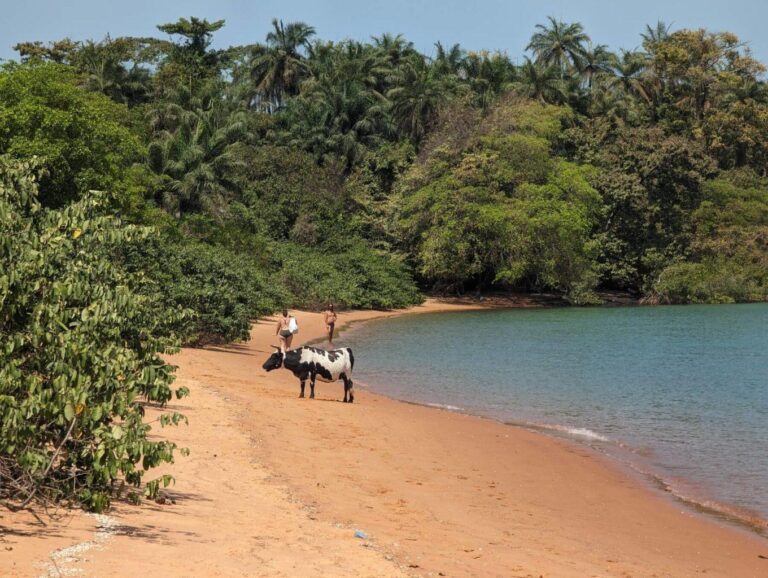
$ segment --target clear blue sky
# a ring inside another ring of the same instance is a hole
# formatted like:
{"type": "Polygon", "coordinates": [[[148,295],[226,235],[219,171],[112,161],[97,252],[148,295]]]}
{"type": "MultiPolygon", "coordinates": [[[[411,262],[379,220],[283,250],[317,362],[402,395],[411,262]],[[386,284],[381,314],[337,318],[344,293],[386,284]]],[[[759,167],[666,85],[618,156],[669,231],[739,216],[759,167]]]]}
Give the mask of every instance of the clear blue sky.
{"type": "Polygon", "coordinates": [[[70,37],[76,40],[101,39],[108,33],[114,37],[127,35],[163,37],[155,25],[191,16],[226,20],[226,26],[216,35],[215,46],[220,47],[262,41],[274,16],[289,21],[301,20],[315,27],[320,38],[331,40],[349,38],[364,40],[384,32],[403,33],[422,52],[432,55],[434,42],[440,40],[446,45],[458,42],[466,49],[499,49],[507,52],[512,59],[520,59],[536,24],[544,22],[549,14],[568,22],[580,21],[595,43],[607,44],[612,50],[638,47],[645,24],[653,24],[661,18],[675,29],[704,27],[714,31],[730,31],[747,41],[758,59],[768,64],[768,35],[764,32],[768,19],[768,3],[764,0],[636,0],[631,2],[622,0],[388,0],[373,2],[358,0],[129,0],[0,0],[3,16],[0,22],[0,58],[12,59],[17,56],[11,47],[21,41],[47,41],[70,37]]]}

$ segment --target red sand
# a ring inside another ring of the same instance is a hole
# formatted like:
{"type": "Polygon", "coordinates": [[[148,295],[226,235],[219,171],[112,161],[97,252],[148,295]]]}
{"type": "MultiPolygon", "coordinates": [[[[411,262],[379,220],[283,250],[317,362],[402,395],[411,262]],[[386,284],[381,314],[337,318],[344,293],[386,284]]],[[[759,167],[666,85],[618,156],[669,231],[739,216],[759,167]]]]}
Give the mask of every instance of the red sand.
{"type": "MultiPolygon", "coordinates": [[[[276,341],[272,322],[255,323],[250,343],[183,351],[172,360],[179,365],[179,379],[193,394],[174,407],[189,416],[190,426],[160,431],[192,450],[170,468],[178,480],[167,494],[176,504],[118,505],[109,515],[118,528],[94,534],[98,520],[77,511],[43,528],[29,515],[0,511],[0,576],[86,576],[298,576],[682,576],[768,577],[768,540],[697,514],[648,487],[585,446],[482,419],[389,400],[356,386],[356,404],[342,404],[343,384],[318,383],[316,400],[298,399],[298,382],[284,369],[267,374],[260,367],[276,341]],[[50,556],[55,549],[95,539],[94,545],[68,557],[50,556]],[[365,532],[366,539],[355,538],[356,529],[365,532]]],[[[322,315],[298,312],[301,342],[323,335],[322,315]]],[[[339,324],[391,314],[353,312],[341,314],[339,324]]],[[[434,311],[469,307],[431,301],[413,311],[434,311]]]]}

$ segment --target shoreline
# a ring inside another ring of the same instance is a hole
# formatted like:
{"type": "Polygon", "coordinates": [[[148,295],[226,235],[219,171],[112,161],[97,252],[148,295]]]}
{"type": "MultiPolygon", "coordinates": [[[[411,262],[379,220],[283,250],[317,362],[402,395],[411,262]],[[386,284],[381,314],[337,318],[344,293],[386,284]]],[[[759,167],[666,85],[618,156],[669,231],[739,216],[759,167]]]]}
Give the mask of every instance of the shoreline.
{"type": "MultiPolygon", "coordinates": [[[[617,470],[648,494],[650,500],[675,508],[683,505],[687,510],[679,513],[685,516],[691,515],[696,517],[698,523],[706,525],[713,524],[719,529],[748,540],[757,539],[759,548],[766,545],[761,542],[764,536],[753,527],[737,517],[731,517],[719,511],[712,513],[703,505],[676,495],[664,487],[659,487],[657,478],[651,473],[633,469],[630,464],[624,463],[591,445],[565,435],[558,435],[537,430],[528,424],[506,423],[487,416],[477,415],[460,408],[452,409],[433,404],[390,398],[374,390],[368,389],[368,393],[385,399],[398,405],[414,405],[432,412],[436,409],[442,409],[442,413],[455,416],[463,416],[507,428],[511,427],[519,432],[529,433],[538,437],[543,437],[572,446],[568,451],[576,451],[587,447],[593,458],[605,462],[610,469],[617,470]]],[[[347,320],[339,326],[348,336],[356,327],[365,322],[409,314],[441,313],[447,310],[440,305],[451,304],[449,310],[458,311],[499,308],[499,304],[479,303],[473,301],[456,304],[447,299],[438,304],[431,300],[431,304],[438,306],[429,310],[408,310],[384,313],[376,313],[364,319],[355,318],[347,320]]],[[[504,303],[503,307],[520,307],[521,303],[515,301],[504,303]]],[[[309,342],[316,344],[322,341],[322,337],[317,337],[309,342]]]]}
{"type": "MultiPolygon", "coordinates": [[[[168,361],[179,366],[177,379],[191,388],[192,396],[169,406],[189,416],[190,426],[153,431],[191,449],[190,457],[180,457],[167,470],[176,476],[176,484],[164,492],[168,501],[135,507],[117,503],[110,513],[116,524],[109,541],[70,562],[65,570],[98,577],[133,575],[162,569],[167,576],[438,576],[700,576],[764,576],[768,570],[768,540],[681,507],[626,473],[612,460],[579,443],[474,416],[409,404],[358,388],[355,404],[341,404],[342,384],[318,384],[316,400],[298,399],[298,381],[285,369],[266,374],[261,368],[274,342],[273,320],[254,322],[249,343],[184,350],[168,361]]],[[[0,526],[10,528],[0,539],[0,576],[12,562],[11,576],[38,576],[56,549],[93,539],[99,528],[81,511],[44,529],[21,517],[8,523],[8,512],[0,512],[0,526]]],[[[301,329],[296,346],[323,336],[322,315],[296,311],[301,329]]],[[[409,313],[405,312],[340,312],[340,325],[409,313]]],[[[417,314],[461,309],[461,305],[431,302],[414,308],[417,314]]],[[[148,479],[166,472],[157,470],[148,479]]]]}
{"type": "MultiPolygon", "coordinates": [[[[443,403],[438,400],[430,401],[402,398],[382,392],[381,385],[362,383],[368,391],[399,402],[466,415],[566,441],[591,450],[609,460],[639,482],[673,504],[682,504],[695,514],[728,527],[747,531],[763,538],[768,538],[768,516],[757,511],[717,499],[714,491],[703,488],[697,480],[685,478],[675,479],[661,468],[652,464],[650,460],[639,455],[637,449],[620,440],[612,439],[583,428],[559,424],[518,421],[509,421],[478,410],[473,410],[443,403]]],[[[471,306],[457,312],[487,309],[491,310],[527,307],[519,304],[505,304],[503,295],[501,303],[495,303],[487,307],[471,307],[480,304],[462,299],[459,303],[471,306]]],[[[372,321],[379,321],[400,316],[394,315],[385,317],[353,322],[347,327],[349,333],[372,321]]],[[[639,306],[639,302],[603,304],[599,307],[639,306]]],[[[554,303],[538,305],[544,308],[554,308],[562,306],[554,303]]],[[[446,311],[436,310],[420,314],[438,314],[446,311]]],[[[324,341],[318,338],[312,344],[324,341]]],[[[449,298],[444,302],[452,303],[449,298]]]]}
{"type": "Polygon", "coordinates": [[[646,463],[634,463],[602,448],[599,444],[611,444],[611,449],[621,453],[634,453],[632,449],[622,442],[611,440],[593,432],[583,435],[565,426],[549,425],[504,420],[456,406],[434,402],[418,401],[395,397],[377,390],[377,386],[362,383],[369,393],[400,403],[472,417],[505,426],[564,441],[582,447],[588,448],[597,455],[606,459],[650,490],[672,503],[682,504],[695,514],[729,528],[747,531],[762,538],[768,538],[768,520],[758,513],[704,495],[695,497],[686,495],[682,492],[675,489],[674,483],[665,477],[662,472],[652,471],[653,467],[643,468],[646,463]]]}
{"type": "Polygon", "coordinates": [[[363,383],[367,391],[399,403],[468,416],[505,426],[560,440],[582,447],[588,448],[598,456],[607,460],[663,499],[685,506],[693,513],[728,528],[746,531],[762,538],[768,538],[768,520],[759,513],[724,502],[720,502],[708,496],[689,496],[675,489],[674,483],[650,466],[644,469],[645,462],[634,463],[604,449],[600,444],[612,444],[608,446],[617,453],[635,453],[632,449],[622,442],[605,438],[588,430],[589,434],[585,435],[571,430],[581,428],[570,428],[563,426],[507,421],[452,405],[411,400],[394,397],[376,390],[376,386],[363,383]]]}

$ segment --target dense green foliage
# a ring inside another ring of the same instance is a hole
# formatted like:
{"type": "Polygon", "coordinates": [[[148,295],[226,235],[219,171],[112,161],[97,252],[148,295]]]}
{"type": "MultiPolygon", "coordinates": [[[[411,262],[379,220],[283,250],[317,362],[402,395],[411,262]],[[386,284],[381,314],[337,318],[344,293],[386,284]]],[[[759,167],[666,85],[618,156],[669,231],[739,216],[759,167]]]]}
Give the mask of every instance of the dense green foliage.
{"type": "Polygon", "coordinates": [[[302,247],[289,243],[282,246],[276,256],[280,271],[276,280],[289,291],[290,301],[303,308],[322,309],[329,302],[343,303],[356,308],[391,309],[420,302],[421,298],[406,269],[383,254],[369,249],[364,243],[357,241],[342,249],[327,251],[302,247]]]}
{"type": "Polygon", "coordinates": [[[591,237],[601,211],[601,198],[591,183],[596,179],[596,171],[588,165],[577,165],[552,155],[552,146],[559,134],[564,110],[523,101],[503,101],[475,124],[461,142],[444,142],[443,132],[450,132],[450,118],[446,129],[435,132],[439,147],[427,141],[423,159],[415,163],[403,181],[401,226],[406,243],[413,248],[417,269],[427,280],[450,287],[467,283],[534,287],[562,292],[575,303],[588,303],[596,300],[592,292],[597,282],[594,263],[596,243],[591,237]]]}
{"type": "Polygon", "coordinates": [[[213,50],[213,36],[226,24],[191,17],[157,26],[161,37],[19,43],[20,61],[0,68],[0,328],[0,479],[5,497],[71,496],[97,510],[105,506],[116,479],[139,485],[144,470],[172,458],[172,444],[148,441],[140,398],[162,403],[170,399],[172,373],[158,356],[179,340],[192,344],[247,338],[251,319],[285,306],[395,308],[420,302],[422,290],[444,292],[497,289],[554,292],[576,304],[598,303],[601,290],[623,290],[652,303],[765,301],[768,295],[768,94],[763,67],[732,33],[671,29],[662,22],[641,32],[642,49],[613,51],[592,41],[581,24],[550,19],[535,29],[520,66],[502,52],[467,52],[458,45],[436,44],[434,56],[421,55],[402,35],[382,34],[369,42],[320,40],[308,23],[275,21],[264,42],[213,50]],[[41,167],[36,180],[25,163],[41,167]]]}
{"type": "MultiPolygon", "coordinates": [[[[127,274],[113,259],[124,243],[141,243],[151,237],[150,229],[124,224],[104,211],[106,200],[102,194],[88,195],[60,210],[44,210],[37,201],[37,181],[33,167],[0,157],[0,335],[0,497],[27,502],[33,497],[74,500],[98,511],[106,508],[117,480],[139,487],[145,470],[173,460],[174,443],[149,440],[150,426],[144,422],[144,400],[164,405],[175,393],[178,398],[186,394],[184,387],[172,391],[173,371],[159,356],[177,348],[172,328],[184,313],[165,306],[144,291],[142,277],[127,274]]],[[[161,423],[178,423],[184,416],[165,413],[161,423]]],[[[146,495],[157,492],[159,479],[146,484],[146,495]]]]}
{"type": "Polygon", "coordinates": [[[744,178],[743,173],[725,173],[722,178],[710,181],[703,187],[701,203],[693,214],[693,234],[690,250],[693,260],[676,263],[663,270],[654,286],[654,298],[663,302],[724,303],[768,300],[768,197],[765,179],[744,178]]]}
{"type": "Polygon", "coordinates": [[[24,63],[7,65],[0,83],[5,100],[0,145],[13,156],[42,155],[48,167],[52,197],[44,180],[42,199],[47,206],[61,206],[93,187],[116,190],[117,204],[130,220],[159,225],[166,237],[161,247],[134,254],[132,266],[153,271],[176,303],[199,313],[181,332],[192,342],[246,336],[247,317],[281,305],[319,306],[324,300],[355,307],[398,307],[418,301],[416,286],[441,292],[496,288],[560,293],[575,303],[597,303],[600,289],[619,289],[659,302],[754,300],[765,296],[763,225],[768,102],[762,67],[732,33],[671,29],[661,22],[642,31],[642,49],[614,51],[592,41],[581,24],[550,19],[535,28],[521,66],[501,52],[467,52],[458,45],[437,44],[434,57],[423,56],[401,35],[382,34],[368,42],[319,40],[310,24],[275,20],[264,42],[214,51],[212,37],[226,24],[192,18],[157,26],[168,38],[107,38],[100,42],[21,43],[17,48],[24,63]],[[54,131],[31,131],[23,123],[32,118],[53,124],[54,131]],[[79,137],[61,142],[60,132],[79,137]]]}
{"type": "Polygon", "coordinates": [[[199,243],[174,243],[155,238],[144,242],[127,244],[120,253],[126,269],[131,273],[148,277],[144,292],[153,296],[167,307],[182,307],[191,313],[174,325],[176,330],[186,343],[197,344],[211,342],[248,340],[252,319],[273,312],[285,299],[284,295],[275,293],[275,288],[269,283],[263,270],[252,261],[230,250],[199,243]]]}
{"type": "Polygon", "coordinates": [[[128,110],[105,96],[82,90],[77,86],[79,77],[72,68],[54,64],[41,64],[20,66],[10,63],[0,70],[0,153],[23,159],[38,156],[44,159],[46,171],[40,182],[40,201],[49,206],[60,206],[75,199],[84,191],[91,189],[116,190],[124,174],[132,162],[141,160],[142,149],[140,139],[127,128],[128,110]]]}

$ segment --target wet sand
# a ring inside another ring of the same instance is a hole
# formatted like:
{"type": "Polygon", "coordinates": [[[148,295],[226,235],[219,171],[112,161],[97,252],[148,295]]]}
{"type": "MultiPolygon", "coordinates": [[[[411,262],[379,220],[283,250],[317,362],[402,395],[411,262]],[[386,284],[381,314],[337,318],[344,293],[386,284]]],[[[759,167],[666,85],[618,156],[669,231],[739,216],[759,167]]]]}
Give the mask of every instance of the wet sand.
{"type": "MultiPolygon", "coordinates": [[[[317,400],[298,399],[299,383],[288,371],[263,372],[261,365],[277,342],[272,321],[255,323],[250,343],[185,350],[173,358],[181,383],[189,386],[193,394],[173,407],[188,415],[191,425],[159,431],[192,450],[169,468],[177,477],[165,504],[147,503],[138,508],[119,504],[103,519],[75,512],[43,528],[30,515],[0,511],[0,576],[134,576],[157,572],[167,576],[713,576],[731,577],[768,576],[768,540],[696,513],[645,484],[587,446],[483,419],[395,401],[374,394],[357,385],[355,404],[342,404],[343,385],[317,383],[317,400]],[[79,544],[77,549],[50,557],[55,549],[79,544]]],[[[322,315],[298,312],[300,331],[294,346],[323,336],[322,315]]],[[[414,309],[415,313],[475,307],[474,302],[446,303],[430,301],[414,309]]],[[[392,313],[341,312],[338,326],[392,313]]],[[[536,302],[509,303],[487,300],[481,306],[517,305],[536,306],[536,302]]]]}

